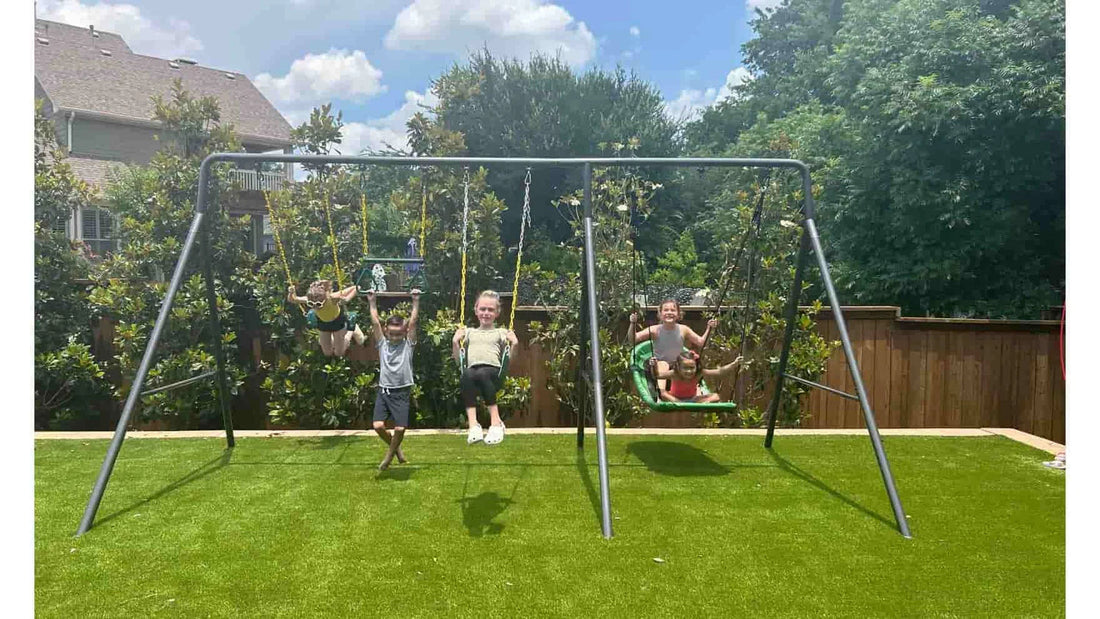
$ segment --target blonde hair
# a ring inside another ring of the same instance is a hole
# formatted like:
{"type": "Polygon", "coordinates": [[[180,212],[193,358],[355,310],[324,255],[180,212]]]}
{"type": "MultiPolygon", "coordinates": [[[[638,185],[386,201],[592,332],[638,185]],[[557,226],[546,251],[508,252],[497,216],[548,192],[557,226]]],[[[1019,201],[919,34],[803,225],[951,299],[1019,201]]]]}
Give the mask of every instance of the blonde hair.
{"type": "Polygon", "coordinates": [[[501,305],[500,299],[500,295],[498,292],[491,290],[485,290],[480,293],[478,297],[478,302],[483,298],[488,298],[495,302],[498,310],[500,309],[501,305]]]}
{"type": "Polygon", "coordinates": [[[332,280],[318,280],[311,283],[307,292],[307,299],[312,302],[325,301],[328,299],[328,295],[332,289],[332,280]]]}

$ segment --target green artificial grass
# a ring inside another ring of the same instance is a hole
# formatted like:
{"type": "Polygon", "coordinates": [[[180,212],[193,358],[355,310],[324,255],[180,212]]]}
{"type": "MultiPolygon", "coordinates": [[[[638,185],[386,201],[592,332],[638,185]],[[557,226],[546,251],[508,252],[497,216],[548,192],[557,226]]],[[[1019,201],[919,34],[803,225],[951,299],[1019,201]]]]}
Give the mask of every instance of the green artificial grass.
{"type": "Polygon", "coordinates": [[[605,541],[600,534],[595,438],[580,456],[570,435],[511,435],[501,446],[466,445],[462,435],[408,436],[404,449],[412,462],[379,474],[375,467],[385,448],[375,437],[241,439],[230,453],[219,439],[127,440],[91,532],[73,538],[108,441],[38,440],[35,457],[35,590],[37,617],[148,616],[497,616],[729,617],[734,616],[987,617],[1064,616],[1065,474],[1039,465],[1047,455],[1004,438],[886,437],[885,444],[915,538],[900,537],[866,436],[777,436],[773,451],[762,449],[760,437],[676,436],[609,436],[610,485],[616,537],[605,541]]]}

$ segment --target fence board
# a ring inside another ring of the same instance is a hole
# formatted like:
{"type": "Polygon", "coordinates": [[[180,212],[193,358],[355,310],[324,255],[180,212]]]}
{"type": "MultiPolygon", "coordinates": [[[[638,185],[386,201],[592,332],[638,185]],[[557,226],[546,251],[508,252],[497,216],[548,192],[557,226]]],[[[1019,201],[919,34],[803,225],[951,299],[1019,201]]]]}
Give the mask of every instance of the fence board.
{"type": "Polygon", "coordinates": [[[1018,335],[1020,349],[1017,372],[1017,410],[1015,427],[1025,432],[1031,433],[1034,419],[1034,408],[1036,335],[1026,333],[1018,335]]]}
{"type": "Polygon", "coordinates": [[[977,334],[973,332],[963,332],[961,337],[963,347],[964,365],[964,377],[962,399],[962,421],[963,427],[980,427],[981,365],[977,334]]]}
{"type": "Polygon", "coordinates": [[[963,405],[962,396],[964,380],[965,364],[962,333],[949,331],[946,335],[945,370],[945,396],[941,422],[936,424],[951,427],[960,427],[962,423],[962,409],[963,405]]]}
{"type": "Polygon", "coordinates": [[[928,375],[929,363],[927,351],[929,334],[923,331],[915,331],[910,334],[912,344],[909,351],[909,403],[906,427],[915,428],[925,427],[925,413],[928,396],[928,387],[929,379],[928,375]]]}
{"type": "Polygon", "coordinates": [[[999,425],[999,408],[1001,400],[1001,370],[1002,344],[1005,338],[1004,334],[993,332],[977,334],[979,343],[979,363],[981,367],[981,374],[979,420],[979,427],[995,427],[999,425]]]}
{"type": "Polygon", "coordinates": [[[890,327],[890,321],[880,320],[874,320],[874,353],[875,361],[872,374],[869,378],[873,387],[869,387],[872,396],[873,410],[877,424],[883,427],[893,427],[890,423],[889,413],[891,377],[891,372],[890,368],[892,360],[889,345],[888,334],[890,327]]]}
{"type": "Polygon", "coordinates": [[[934,331],[929,333],[927,346],[928,370],[929,376],[926,391],[925,414],[922,427],[939,427],[943,422],[943,414],[946,386],[946,368],[947,332],[934,331]]]}
{"type": "Polygon", "coordinates": [[[908,364],[909,362],[910,332],[895,328],[891,325],[889,330],[890,362],[890,382],[892,387],[890,391],[889,420],[889,427],[905,427],[908,418],[909,372],[908,364]]]}
{"type": "Polygon", "coordinates": [[[1061,354],[1058,338],[1052,338],[1052,357],[1056,360],[1051,363],[1054,376],[1052,395],[1052,426],[1050,438],[1059,443],[1065,444],[1066,440],[1065,431],[1066,427],[1065,412],[1065,390],[1066,386],[1061,365],[1060,357],[1053,357],[1061,354]]]}
{"type": "MultiPolygon", "coordinates": [[[[856,320],[847,324],[853,352],[856,358],[856,363],[859,368],[863,367],[862,359],[864,354],[863,339],[863,326],[866,321],[856,320]]],[[[844,425],[840,427],[851,428],[862,427],[860,420],[862,413],[859,402],[840,397],[844,412],[844,425]]],[[[845,375],[844,391],[851,394],[856,395],[855,381],[845,359],[845,375]]]]}
{"type": "Polygon", "coordinates": [[[1033,413],[1030,434],[1050,435],[1052,422],[1050,386],[1051,382],[1050,343],[1052,339],[1048,334],[1035,334],[1036,345],[1035,364],[1035,390],[1032,409],[1033,413]]]}

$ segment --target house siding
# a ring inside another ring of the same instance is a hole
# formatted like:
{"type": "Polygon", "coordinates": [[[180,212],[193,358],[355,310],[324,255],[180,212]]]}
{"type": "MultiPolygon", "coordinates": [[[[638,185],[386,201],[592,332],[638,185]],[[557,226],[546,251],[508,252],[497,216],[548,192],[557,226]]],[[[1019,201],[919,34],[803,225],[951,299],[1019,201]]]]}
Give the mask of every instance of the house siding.
{"type": "Polygon", "coordinates": [[[163,142],[156,138],[158,133],[155,129],[111,123],[93,119],[81,118],[78,112],[73,125],[73,154],[98,157],[130,163],[146,164],[151,160],[154,154],[164,146],[163,142]]]}

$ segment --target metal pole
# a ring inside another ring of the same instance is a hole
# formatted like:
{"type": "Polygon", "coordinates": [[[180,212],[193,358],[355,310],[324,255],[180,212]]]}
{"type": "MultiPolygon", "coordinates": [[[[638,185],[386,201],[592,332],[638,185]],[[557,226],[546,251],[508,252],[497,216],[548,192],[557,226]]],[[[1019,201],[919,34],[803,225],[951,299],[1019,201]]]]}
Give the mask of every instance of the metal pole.
{"type": "Polygon", "coordinates": [[[145,351],[126,400],[123,411],[84,513],[76,535],[80,536],[91,528],[97,511],[123,441],[131,414],[141,394],[141,388],[150,366],[154,352],[168,318],[173,299],[181,283],[184,271],[197,235],[202,225],[203,212],[196,212],[189,230],[178,261],[145,351]]]}
{"type": "MultiPolygon", "coordinates": [[[[217,305],[217,298],[211,257],[209,228],[211,220],[207,220],[201,230],[200,248],[204,274],[206,282],[206,293],[210,315],[210,324],[212,331],[210,336],[216,363],[216,381],[219,405],[223,420],[223,426],[226,434],[227,446],[232,449],[235,445],[231,412],[228,402],[228,388],[224,352],[222,348],[220,323],[217,305]]],[[[201,187],[207,180],[206,173],[208,169],[204,168],[200,170],[199,183],[201,187]]]]}
{"type": "Polygon", "coordinates": [[[216,371],[210,371],[176,382],[147,390],[141,393],[142,397],[165,391],[183,387],[216,375],[216,371]]]}
{"type": "Polygon", "coordinates": [[[580,304],[578,311],[579,321],[577,365],[575,382],[578,395],[577,420],[577,449],[584,449],[584,429],[589,409],[588,382],[587,378],[591,375],[588,367],[588,318],[587,309],[588,301],[587,272],[586,262],[582,261],[581,270],[582,286],[580,304]]]}
{"type": "Polygon", "coordinates": [[[810,246],[808,234],[804,228],[802,233],[794,277],[785,312],[786,327],[776,377],[776,382],[774,394],[769,406],[767,430],[764,443],[764,448],[771,448],[782,394],[783,384],[793,339],[795,321],[801,293],[801,288],[805,265],[810,246]]]}
{"type": "Polygon", "coordinates": [[[587,307],[591,353],[592,380],[598,455],[602,532],[604,537],[610,539],[612,535],[606,442],[605,421],[602,388],[602,384],[596,290],[592,198],[592,173],[591,164],[584,165],[584,205],[585,211],[584,222],[585,286],[588,294],[587,307]]]}
{"type": "Polygon", "coordinates": [[[809,216],[804,222],[804,227],[809,236],[827,294],[844,350],[848,365],[856,390],[874,451],[899,530],[904,537],[911,538],[907,521],[884,450],[879,432],[867,396],[842,313],[840,304],[830,276],[813,218],[809,216]]]}
{"type": "Polygon", "coordinates": [[[781,353],[776,380],[775,392],[769,407],[769,420],[764,444],[764,448],[771,448],[778,412],[790,349],[793,341],[794,323],[801,294],[801,287],[805,264],[810,245],[805,220],[814,218],[812,183],[809,167],[801,162],[797,162],[797,168],[800,173],[803,189],[803,202],[802,206],[803,228],[794,279],[785,312],[786,324],[784,335],[784,342],[781,353]]]}

